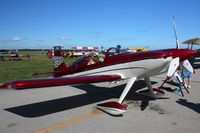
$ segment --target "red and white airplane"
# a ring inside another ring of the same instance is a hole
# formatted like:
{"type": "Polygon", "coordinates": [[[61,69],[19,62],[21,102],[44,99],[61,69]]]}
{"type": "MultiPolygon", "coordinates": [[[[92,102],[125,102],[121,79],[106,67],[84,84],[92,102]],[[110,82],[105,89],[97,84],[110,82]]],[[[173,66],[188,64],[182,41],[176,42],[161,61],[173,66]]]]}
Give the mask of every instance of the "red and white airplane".
{"type": "Polygon", "coordinates": [[[176,70],[179,65],[179,61],[182,62],[186,62],[185,67],[192,71],[193,71],[191,66],[187,60],[190,57],[195,55],[197,51],[186,49],[178,49],[180,48],[172,49],[167,49],[151,51],[144,52],[128,53],[120,53],[118,48],[114,48],[112,47],[105,52],[104,56],[99,56],[95,54],[86,55],[78,59],[73,63],[69,66],[65,65],[60,49],[55,50],[55,56],[52,58],[54,62],[54,77],[42,79],[37,79],[21,80],[13,81],[0,85],[0,89],[10,88],[19,89],[40,87],[49,86],[64,85],[79,84],[101,82],[110,82],[122,80],[126,79],[127,83],[121,95],[117,101],[108,102],[96,105],[98,106],[96,107],[110,114],[115,115],[120,115],[126,111],[126,107],[122,103],[124,99],[134,83],[138,79],[144,79],[149,90],[147,94],[155,98],[164,92],[159,89],[152,89],[150,78],[152,76],[167,72],[167,76],[170,77],[174,74],[176,70]],[[90,62],[93,58],[93,63],[90,62]]]}
{"type": "Polygon", "coordinates": [[[0,85],[0,88],[10,88],[19,89],[40,87],[49,86],[61,85],[78,84],[90,83],[101,82],[116,81],[128,79],[127,84],[118,101],[109,102],[97,105],[97,107],[111,114],[115,115],[119,115],[126,112],[126,107],[122,105],[122,102],[136,80],[144,78],[144,79],[149,90],[149,95],[156,98],[157,94],[164,93],[159,90],[153,90],[151,84],[150,77],[156,75],[167,72],[168,70],[168,76],[171,77],[175,72],[179,64],[179,60],[184,61],[190,57],[196,54],[196,51],[185,49],[170,49],[151,51],[146,52],[128,53],[112,53],[109,51],[114,50],[119,51],[115,48],[110,48],[105,54],[104,60],[98,61],[98,55],[87,55],[80,58],[69,66],[66,66],[60,53],[60,50],[57,50],[57,54],[54,57],[54,77],[51,78],[39,79],[21,80],[13,81],[0,85]],[[95,60],[94,64],[89,64],[90,57],[95,60]]]}

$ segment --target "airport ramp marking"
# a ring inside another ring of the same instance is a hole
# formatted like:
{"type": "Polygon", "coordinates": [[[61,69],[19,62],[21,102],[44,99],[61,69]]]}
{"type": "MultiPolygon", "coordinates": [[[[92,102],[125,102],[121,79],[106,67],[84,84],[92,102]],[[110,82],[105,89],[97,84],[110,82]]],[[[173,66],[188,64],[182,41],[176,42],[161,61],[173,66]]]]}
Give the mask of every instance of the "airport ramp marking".
{"type": "Polygon", "coordinates": [[[102,111],[95,109],[97,110],[95,110],[91,112],[76,118],[69,120],[59,123],[56,124],[48,127],[37,130],[32,132],[33,133],[46,133],[56,129],[59,128],[73,124],[79,122],[90,118],[94,116],[98,115],[102,113],[102,111]]]}

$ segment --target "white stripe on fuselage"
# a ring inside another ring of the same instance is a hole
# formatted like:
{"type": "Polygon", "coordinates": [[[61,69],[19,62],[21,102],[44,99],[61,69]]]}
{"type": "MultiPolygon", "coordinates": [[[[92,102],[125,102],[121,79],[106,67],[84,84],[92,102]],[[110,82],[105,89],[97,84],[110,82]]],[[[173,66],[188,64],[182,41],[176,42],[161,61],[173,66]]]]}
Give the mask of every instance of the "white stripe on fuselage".
{"type": "Polygon", "coordinates": [[[79,76],[83,76],[100,75],[120,75],[122,78],[123,79],[134,77],[138,77],[139,78],[156,75],[161,73],[166,72],[167,68],[168,68],[170,63],[172,59],[172,57],[168,57],[166,58],[148,59],[141,60],[124,63],[111,65],[95,69],[85,71],[76,73],[74,74],[68,75],[65,77],[72,76],[74,77],[79,76]]]}

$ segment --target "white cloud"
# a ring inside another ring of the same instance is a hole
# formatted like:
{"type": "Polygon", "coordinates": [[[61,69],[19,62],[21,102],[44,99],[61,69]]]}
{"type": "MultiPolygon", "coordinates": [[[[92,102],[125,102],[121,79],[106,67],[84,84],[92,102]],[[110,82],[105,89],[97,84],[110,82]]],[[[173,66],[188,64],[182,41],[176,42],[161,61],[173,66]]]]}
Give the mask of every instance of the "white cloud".
{"type": "Polygon", "coordinates": [[[12,42],[16,42],[21,41],[21,38],[19,37],[12,37],[11,40],[12,42]]]}
{"type": "Polygon", "coordinates": [[[5,42],[10,43],[14,42],[18,42],[22,41],[22,38],[17,36],[13,37],[12,37],[2,41],[5,42]]]}
{"type": "Polygon", "coordinates": [[[59,37],[56,39],[63,41],[67,41],[72,40],[70,38],[66,37],[59,37]]]}

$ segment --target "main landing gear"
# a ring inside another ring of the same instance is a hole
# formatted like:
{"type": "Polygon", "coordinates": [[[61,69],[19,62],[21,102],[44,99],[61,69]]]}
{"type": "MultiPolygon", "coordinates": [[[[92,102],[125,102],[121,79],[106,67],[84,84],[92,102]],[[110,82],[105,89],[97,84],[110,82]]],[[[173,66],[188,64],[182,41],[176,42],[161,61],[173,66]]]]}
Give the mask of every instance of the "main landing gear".
{"type": "Polygon", "coordinates": [[[136,81],[137,77],[133,77],[129,79],[127,84],[120,97],[118,101],[117,102],[113,101],[114,102],[108,102],[100,104],[97,105],[97,108],[104,111],[105,112],[112,115],[121,115],[128,110],[126,108],[123,104],[122,106],[122,102],[129,91],[134,83],[136,81]]]}
{"type": "MultiPolygon", "coordinates": [[[[97,105],[97,108],[104,111],[105,112],[112,115],[121,115],[127,111],[126,107],[123,104],[122,106],[122,102],[129,91],[134,83],[136,81],[137,77],[131,77],[133,78],[129,79],[127,84],[118,101],[116,102],[117,101],[108,102],[100,104],[97,105]]],[[[165,94],[162,90],[158,89],[153,89],[151,83],[150,79],[151,78],[147,77],[145,79],[146,84],[148,88],[148,90],[143,91],[139,92],[145,95],[149,96],[153,98],[158,98],[164,95],[165,94]]]]}

